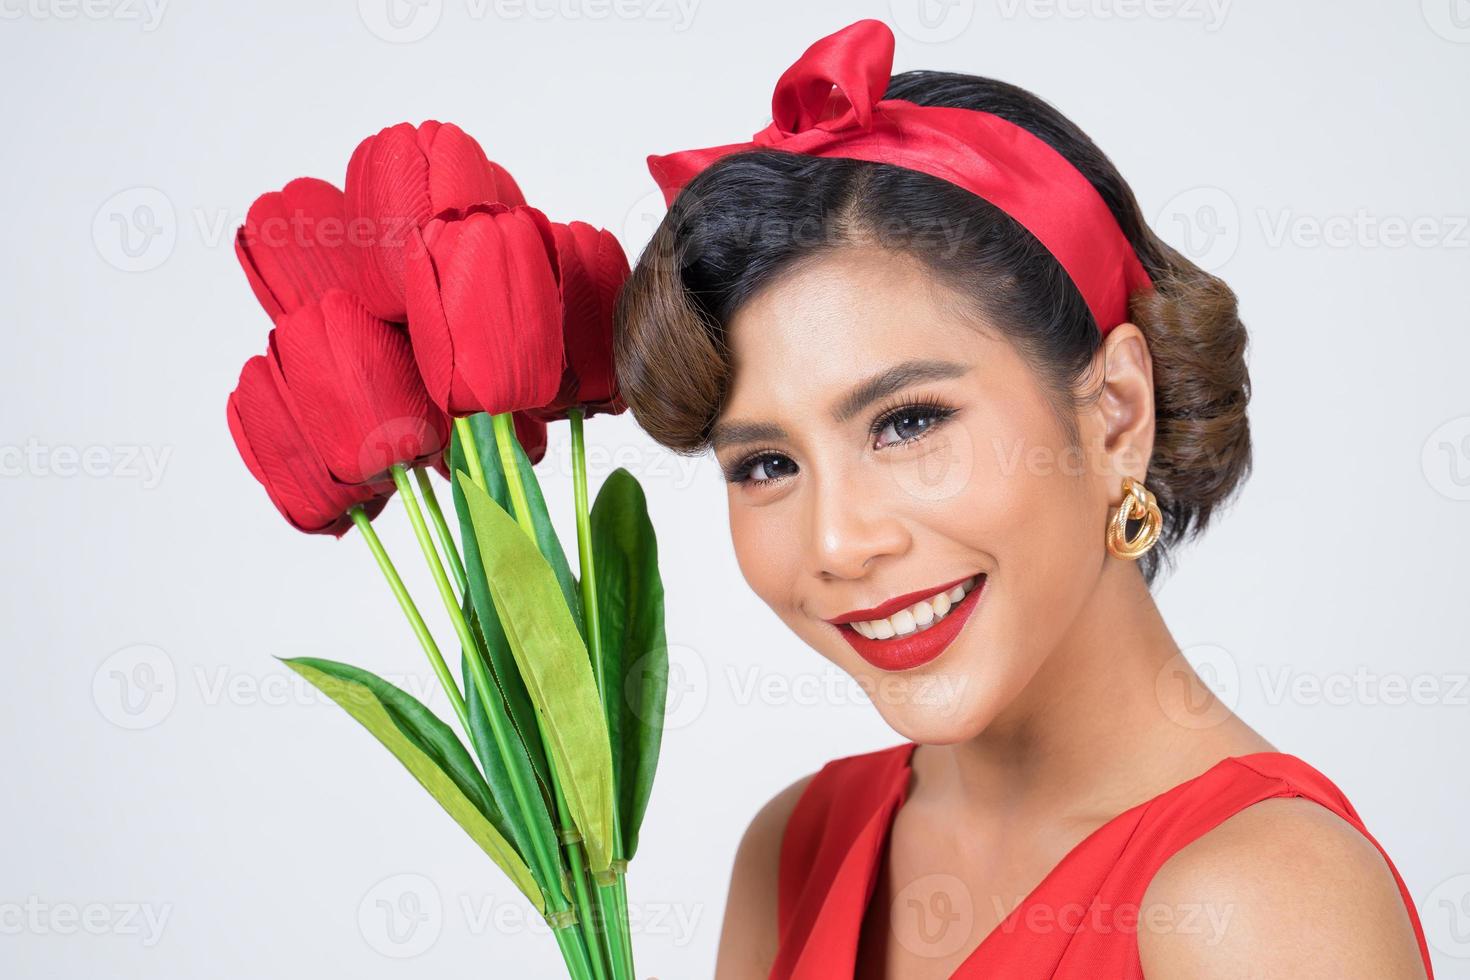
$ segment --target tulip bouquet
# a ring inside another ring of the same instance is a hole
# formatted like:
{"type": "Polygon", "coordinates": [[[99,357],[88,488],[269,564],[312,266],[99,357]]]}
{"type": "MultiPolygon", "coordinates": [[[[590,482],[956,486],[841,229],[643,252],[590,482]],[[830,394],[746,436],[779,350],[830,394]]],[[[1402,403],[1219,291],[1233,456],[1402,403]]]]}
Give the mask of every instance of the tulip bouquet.
{"type": "Polygon", "coordinates": [[[356,528],[448,697],[460,733],[411,695],[363,669],[316,657],[284,661],[374,734],[545,917],[574,980],[627,980],[634,976],[624,872],[636,849],[658,757],[668,675],[655,538],[640,485],[622,468],[607,477],[589,511],[583,419],[623,411],[611,362],[613,307],[629,265],[614,236],[581,222],[556,223],[526,203],[516,182],[456,125],[395,125],[363,141],[350,159],[343,188],[305,177],[256,199],[236,237],[236,252],[255,295],[274,322],[264,354],[248,359],[226,406],[229,427],[242,458],[285,520],[301,532],[339,537],[356,528]],[[405,511],[458,644],[457,673],[372,526],[395,494],[405,511]],[[533,466],[545,456],[549,423],[570,423],[579,569],[574,575],[552,526],[533,466]],[[449,483],[458,535],[437,499],[435,472],[449,483]]]}

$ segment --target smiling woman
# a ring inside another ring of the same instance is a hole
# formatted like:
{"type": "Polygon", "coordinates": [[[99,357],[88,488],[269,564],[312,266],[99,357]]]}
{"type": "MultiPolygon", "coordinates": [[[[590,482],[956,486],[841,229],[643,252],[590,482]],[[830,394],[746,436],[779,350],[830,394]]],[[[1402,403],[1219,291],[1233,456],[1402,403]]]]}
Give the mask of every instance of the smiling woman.
{"type": "Polygon", "coordinates": [[[672,202],[619,299],[616,358],[624,396],[640,425],[676,453],[714,452],[727,479],[731,535],[745,580],[800,639],[860,682],[904,744],[835,760],[781,792],[753,820],[736,858],[718,964],[719,978],[1168,976],[1419,977],[1431,969],[1409,891],[1344,796],[1309,764],[1278,751],[1211,696],[1183,659],[1149,590],[1174,546],[1202,530],[1241,484],[1250,466],[1246,337],[1231,289],[1166,246],[1149,230],[1125,181],[1092,141],[1042,100],[1008,84],[966,75],[916,71],[889,78],[893,39],[882,24],[865,20],[815,44],[778,83],[771,126],[752,141],[649,160],[672,202]]]}

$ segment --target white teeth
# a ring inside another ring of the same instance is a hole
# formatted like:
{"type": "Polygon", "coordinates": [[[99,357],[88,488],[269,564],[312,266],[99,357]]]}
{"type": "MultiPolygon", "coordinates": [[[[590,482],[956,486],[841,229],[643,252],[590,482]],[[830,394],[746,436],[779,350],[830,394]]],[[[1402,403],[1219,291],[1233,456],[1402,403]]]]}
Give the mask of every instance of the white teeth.
{"type": "Polygon", "coordinates": [[[884,619],[868,621],[855,621],[849,624],[855,631],[869,639],[884,639],[911,634],[931,627],[945,617],[978,583],[978,577],[972,577],[948,591],[918,602],[884,619]]]}
{"type": "Polygon", "coordinates": [[[914,614],[907,609],[902,610],[890,617],[896,635],[901,636],[914,632],[917,626],[914,614]]]}

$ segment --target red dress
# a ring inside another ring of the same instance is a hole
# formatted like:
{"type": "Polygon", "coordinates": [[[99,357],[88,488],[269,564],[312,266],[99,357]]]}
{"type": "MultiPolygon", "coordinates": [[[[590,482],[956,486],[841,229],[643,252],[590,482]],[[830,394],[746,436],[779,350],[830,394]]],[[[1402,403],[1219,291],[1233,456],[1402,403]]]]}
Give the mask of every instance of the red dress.
{"type": "MultiPolygon", "coordinates": [[[[1364,834],[1383,853],[1341,791],[1319,772],[1293,755],[1265,752],[1224,759],[1204,773],[1109,820],[1070,851],[1017,908],[990,933],[952,975],[952,980],[1056,978],[1141,978],[1136,913],[1149,881],[1169,856],[1248,805],[1275,797],[1304,797],[1325,806],[1364,834]],[[1052,928],[1019,927],[1050,911],[1052,928]]],[[[778,891],[779,948],[769,980],[828,980],[854,976],[861,925],[874,888],[894,816],[907,795],[914,742],[906,742],[887,749],[831,760],[808,783],[789,819],[781,844],[778,891]]],[[[1429,978],[1434,977],[1424,935],[1410,892],[1384,852],[1406,905],[1429,978]]]]}

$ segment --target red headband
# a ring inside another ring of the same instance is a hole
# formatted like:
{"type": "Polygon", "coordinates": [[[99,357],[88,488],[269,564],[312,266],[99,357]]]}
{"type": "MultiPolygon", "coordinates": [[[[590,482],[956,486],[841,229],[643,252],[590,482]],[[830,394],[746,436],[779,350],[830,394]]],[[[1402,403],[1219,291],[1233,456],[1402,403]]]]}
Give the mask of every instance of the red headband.
{"type": "Polygon", "coordinates": [[[866,18],[815,42],[778,80],[772,100],[772,123],[747,142],[648,156],[648,167],[670,206],[683,186],[714,161],[734,152],[762,149],[893,164],[948,180],[993,204],[1019,222],[1060,262],[1085,300],[1103,334],[1128,318],[1128,294],[1152,286],[1147,274],[1109,208],[1088,179],[1043,140],[992,113],[965,109],[920,106],[905,100],[882,98],[891,74],[895,37],[884,22],[866,18]]]}

